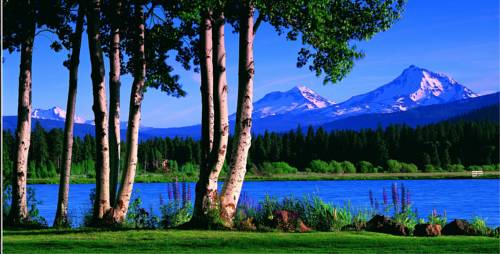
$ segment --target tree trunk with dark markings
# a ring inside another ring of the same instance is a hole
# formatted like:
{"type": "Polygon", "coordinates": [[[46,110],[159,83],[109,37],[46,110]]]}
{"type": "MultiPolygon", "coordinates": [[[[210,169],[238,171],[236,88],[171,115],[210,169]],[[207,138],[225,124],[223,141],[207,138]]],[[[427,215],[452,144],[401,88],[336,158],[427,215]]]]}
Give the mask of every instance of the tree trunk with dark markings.
{"type": "Polygon", "coordinates": [[[115,203],[120,167],[120,91],[121,83],[120,78],[121,74],[120,43],[120,31],[118,23],[120,22],[121,12],[121,1],[115,1],[115,12],[111,22],[112,30],[112,41],[111,41],[109,58],[110,64],[109,82],[110,92],[109,121],[109,134],[110,156],[110,203],[112,207],[115,203]]]}
{"type": "Polygon", "coordinates": [[[84,12],[84,8],[81,4],[79,5],[77,22],[72,44],[73,46],[70,60],[68,100],[67,101],[67,110],[65,122],[63,150],[63,164],[60,173],[60,179],[58,199],[57,209],[53,227],[69,227],[68,208],[68,199],[70,179],[72,159],[74,121],[76,101],[78,76],[78,68],[79,64],[81,43],[83,30],[84,12]]]}
{"type": "Polygon", "coordinates": [[[133,188],[134,181],[137,165],[137,161],[139,130],[141,115],[141,107],[143,99],[145,86],[146,67],[145,52],[145,30],[143,4],[135,7],[135,16],[138,18],[139,22],[137,29],[137,34],[136,43],[137,51],[133,57],[133,61],[135,61],[134,79],[131,90],[129,114],[127,132],[127,142],[126,165],[116,203],[113,209],[113,223],[120,223],[124,221],[127,213],[133,188]]]}
{"type": "Polygon", "coordinates": [[[26,17],[23,21],[23,27],[24,31],[19,31],[24,38],[21,47],[21,54],[18,99],[18,115],[16,133],[16,147],[17,149],[14,170],[12,177],[12,198],[11,209],[7,219],[7,223],[13,226],[23,224],[28,220],[27,193],[27,173],[28,155],[31,138],[31,122],[32,100],[32,60],[35,31],[34,9],[32,1],[26,1],[26,17]]]}
{"type": "Polygon", "coordinates": [[[101,10],[101,2],[98,0],[93,0],[87,10],[87,30],[90,56],[92,73],[93,101],[93,108],[95,120],[96,157],[96,196],[94,206],[94,211],[93,215],[94,223],[99,223],[103,218],[105,214],[110,208],[109,181],[109,172],[110,174],[109,160],[108,118],[106,100],[104,59],[100,41],[99,22],[99,17],[101,10]]]}
{"type": "Polygon", "coordinates": [[[230,170],[224,185],[221,196],[221,218],[227,226],[232,226],[243,182],[246,172],[246,168],[248,153],[251,143],[252,109],[254,67],[253,50],[253,41],[254,37],[253,28],[253,21],[254,9],[251,0],[243,0],[242,9],[240,15],[239,50],[238,93],[238,97],[235,127],[235,134],[232,154],[229,166],[230,170]]]}

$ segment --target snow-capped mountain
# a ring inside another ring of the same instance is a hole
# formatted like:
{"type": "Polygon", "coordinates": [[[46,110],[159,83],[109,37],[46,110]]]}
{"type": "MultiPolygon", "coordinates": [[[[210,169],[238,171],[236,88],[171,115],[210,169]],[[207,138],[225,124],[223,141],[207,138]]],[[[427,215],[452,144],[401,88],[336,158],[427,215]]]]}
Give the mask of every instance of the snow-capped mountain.
{"type": "Polygon", "coordinates": [[[335,102],[326,99],[319,95],[314,91],[302,85],[301,85],[284,92],[278,91],[269,93],[259,100],[254,103],[253,116],[255,118],[262,118],[294,112],[295,113],[324,108],[335,104],[335,102]]]}
{"type": "Polygon", "coordinates": [[[392,81],[374,90],[367,93],[355,96],[343,102],[315,112],[320,114],[326,120],[330,120],[355,115],[370,113],[390,113],[404,111],[415,107],[446,103],[459,100],[477,97],[478,95],[445,74],[437,73],[412,65],[404,70],[401,75],[392,81]]]}
{"type": "MultiPolygon", "coordinates": [[[[59,107],[56,106],[46,110],[42,109],[35,109],[32,111],[32,115],[31,115],[33,119],[42,119],[47,120],[64,121],[66,118],[66,111],[63,109],[59,107]]],[[[86,123],[86,121],[83,117],[75,116],[74,119],[75,123],[77,123],[81,124],[86,123]]]]}
{"type": "MultiPolygon", "coordinates": [[[[323,126],[328,129],[349,129],[372,128],[380,125],[385,126],[389,124],[406,124],[413,126],[440,121],[488,106],[498,104],[500,93],[479,96],[447,75],[437,73],[421,68],[412,65],[403,71],[401,75],[392,81],[370,92],[355,96],[341,103],[336,103],[321,96],[305,86],[298,86],[284,92],[271,92],[255,102],[254,107],[252,129],[252,133],[262,133],[266,130],[280,132],[296,128],[298,125],[305,126],[323,126]]],[[[175,136],[200,138],[200,125],[172,128],[158,128],[141,126],[140,134],[142,138],[171,137],[175,136]]],[[[66,112],[58,107],[47,110],[37,109],[33,111],[33,118],[44,124],[44,128],[63,128],[66,112]]],[[[94,134],[93,120],[86,121],[80,117],[75,117],[76,123],[84,123],[75,126],[75,135],[94,134]]],[[[17,116],[3,116],[6,129],[15,130],[17,116]]],[[[236,114],[232,114],[229,118],[232,131],[236,114]]],[[[122,134],[125,138],[126,122],[121,123],[122,134]]]]}

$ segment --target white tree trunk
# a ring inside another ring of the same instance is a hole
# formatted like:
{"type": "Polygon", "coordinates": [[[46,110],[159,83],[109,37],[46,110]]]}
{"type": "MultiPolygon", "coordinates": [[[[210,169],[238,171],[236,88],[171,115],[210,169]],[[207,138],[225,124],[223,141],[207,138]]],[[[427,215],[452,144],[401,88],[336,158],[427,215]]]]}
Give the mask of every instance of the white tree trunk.
{"type": "Polygon", "coordinates": [[[145,52],[145,48],[144,44],[145,36],[144,13],[142,5],[137,5],[134,13],[140,22],[138,25],[138,30],[136,46],[137,46],[137,52],[133,60],[134,62],[135,60],[134,81],[131,89],[129,115],[127,131],[127,142],[126,165],[116,204],[113,210],[113,221],[118,223],[123,222],[127,213],[133,188],[134,181],[137,165],[137,159],[139,136],[139,129],[141,117],[141,107],[143,99],[145,84],[146,69],[145,52]]]}
{"type": "MultiPolygon", "coordinates": [[[[27,17],[24,21],[23,26],[27,30],[19,32],[25,37],[21,47],[21,54],[18,99],[18,113],[16,133],[16,163],[12,177],[12,198],[11,209],[8,217],[8,224],[17,225],[24,223],[28,218],[28,212],[26,192],[28,156],[31,138],[31,122],[32,100],[32,59],[35,30],[35,19],[27,17]]],[[[27,1],[27,8],[30,13],[25,15],[32,15],[33,7],[31,2],[27,1]]]]}
{"type": "Polygon", "coordinates": [[[254,67],[253,50],[253,19],[254,9],[250,0],[244,0],[240,17],[239,57],[238,92],[238,100],[235,127],[235,135],[230,165],[230,171],[224,184],[221,197],[221,217],[227,226],[232,226],[233,221],[246,172],[246,168],[248,153],[251,143],[252,109],[254,67]]]}
{"type": "Polygon", "coordinates": [[[110,47],[110,58],[109,56],[110,64],[109,83],[110,88],[109,131],[110,159],[110,202],[112,206],[115,204],[119,172],[120,170],[120,90],[121,85],[120,78],[121,73],[120,44],[120,31],[118,24],[121,13],[121,1],[116,1],[114,8],[115,8],[115,12],[112,18],[112,39],[110,47]]]}
{"type": "Polygon", "coordinates": [[[58,201],[56,215],[54,222],[54,227],[70,227],[68,217],[68,199],[70,179],[72,159],[73,137],[73,133],[75,110],[77,90],[79,60],[83,28],[84,14],[84,7],[80,3],[78,12],[78,16],[70,61],[70,71],[67,107],[65,123],[63,150],[63,166],[60,171],[60,179],[58,201]]]}
{"type": "Polygon", "coordinates": [[[99,17],[101,9],[101,4],[99,0],[93,0],[87,11],[87,30],[92,73],[93,99],[93,108],[95,119],[96,156],[96,197],[94,205],[94,221],[98,222],[103,219],[104,214],[110,209],[109,189],[109,175],[110,171],[109,162],[108,118],[107,113],[105,82],[105,75],[103,54],[100,41],[99,22],[99,17]]]}
{"type": "Polygon", "coordinates": [[[224,23],[226,22],[223,14],[221,14],[215,23],[214,36],[215,49],[214,64],[214,107],[215,115],[214,138],[214,146],[211,155],[210,168],[207,187],[206,202],[209,209],[213,209],[217,205],[216,200],[217,196],[218,178],[224,164],[226,155],[229,133],[228,111],[227,98],[228,88],[226,74],[226,59],[224,23]]]}
{"type": "Polygon", "coordinates": [[[200,88],[202,100],[202,120],[201,161],[199,179],[196,185],[196,195],[193,216],[193,222],[197,224],[205,224],[204,198],[207,190],[206,188],[210,167],[210,154],[213,146],[214,132],[214,113],[213,90],[213,53],[211,12],[207,12],[203,13],[204,17],[200,29],[200,57],[201,86],[200,88]]]}

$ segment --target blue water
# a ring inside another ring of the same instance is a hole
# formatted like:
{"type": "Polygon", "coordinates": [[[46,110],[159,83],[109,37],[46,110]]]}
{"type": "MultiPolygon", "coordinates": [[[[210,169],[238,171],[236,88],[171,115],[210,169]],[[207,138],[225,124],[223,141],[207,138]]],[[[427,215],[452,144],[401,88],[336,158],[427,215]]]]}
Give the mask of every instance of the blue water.
{"type": "MultiPolygon", "coordinates": [[[[390,202],[391,196],[391,183],[403,184],[410,190],[412,206],[417,209],[419,217],[426,218],[434,208],[440,213],[446,210],[448,219],[460,218],[471,219],[476,216],[484,218],[489,226],[500,226],[500,202],[499,195],[500,181],[496,179],[465,179],[463,180],[351,180],[329,181],[274,181],[245,182],[242,191],[256,203],[267,195],[279,198],[287,196],[301,197],[305,195],[316,194],[324,200],[337,205],[344,205],[349,201],[353,208],[366,209],[370,208],[369,191],[372,190],[375,198],[382,202],[382,190],[385,186],[390,202]]],[[[72,184],[70,188],[69,201],[69,212],[74,225],[81,225],[83,214],[90,209],[89,193],[95,184],[72,184]]],[[[166,183],[138,183],[133,186],[135,190],[132,198],[140,196],[142,200],[142,206],[148,209],[152,208],[157,214],[160,194],[166,199],[168,196],[166,183]]],[[[37,200],[43,202],[38,207],[42,216],[52,225],[56,209],[58,185],[30,185],[35,191],[37,200]]],[[[192,199],[194,201],[194,183],[189,183],[192,199]]]]}

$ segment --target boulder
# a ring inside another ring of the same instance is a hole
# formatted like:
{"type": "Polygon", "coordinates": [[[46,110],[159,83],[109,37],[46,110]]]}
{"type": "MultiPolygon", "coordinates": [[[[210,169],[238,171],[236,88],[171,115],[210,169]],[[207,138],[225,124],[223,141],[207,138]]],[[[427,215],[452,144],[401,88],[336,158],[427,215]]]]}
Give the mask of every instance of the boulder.
{"type": "Polygon", "coordinates": [[[478,233],[472,226],[470,223],[463,219],[456,219],[451,222],[445,225],[443,229],[442,230],[442,234],[445,235],[477,235],[478,233]]]}
{"type": "Polygon", "coordinates": [[[395,235],[405,235],[403,236],[409,235],[409,229],[405,226],[392,220],[391,218],[385,216],[379,215],[375,215],[371,220],[366,223],[366,230],[368,231],[377,232],[395,235]]]}
{"type": "Polygon", "coordinates": [[[296,213],[285,210],[279,210],[274,213],[273,220],[275,226],[276,224],[277,229],[287,232],[293,232],[296,230],[297,224],[298,215],[296,213]]]}
{"type": "Polygon", "coordinates": [[[415,226],[414,235],[417,236],[437,236],[441,235],[441,231],[442,229],[441,225],[437,224],[418,224],[415,226]]]}

